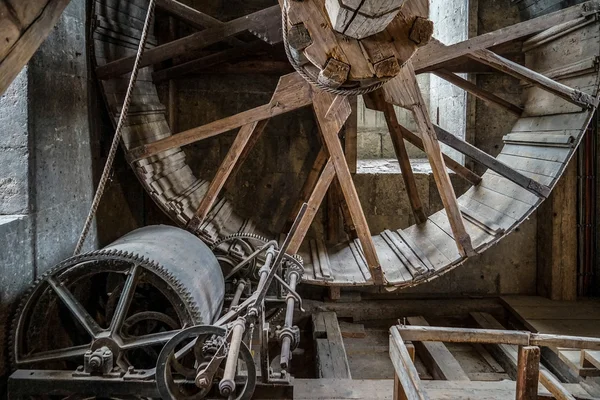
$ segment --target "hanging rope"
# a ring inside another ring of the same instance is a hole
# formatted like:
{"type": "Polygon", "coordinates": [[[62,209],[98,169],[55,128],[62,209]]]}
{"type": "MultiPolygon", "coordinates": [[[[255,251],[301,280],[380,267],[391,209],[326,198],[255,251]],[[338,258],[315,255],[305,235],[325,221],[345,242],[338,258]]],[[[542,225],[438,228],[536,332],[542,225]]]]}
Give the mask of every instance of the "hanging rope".
{"type": "Polygon", "coordinates": [[[155,0],[150,0],[146,17],[141,36],[133,68],[124,101],[110,149],[102,174],[83,228],[74,251],[74,255],[79,255],[91,228],[93,220],[95,216],[101,199],[106,187],[110,175],[121,138],[123,126],[127,118],[128,110],[130,106],[133,91],[140,67],[140,62],[144,52],[148,34],[149,27],[151,22],[155,5],[155,0]]]}
{"type": "Polygon", "coordinates": [[[314,86],[322,90],[336,95],[349,96],[364,95],[379,89],[385,85],[389,79],[381,81],[373,85],[366,87],[353,88],[343,89],[345,88],[336,89],[323,84],[314,76],[302,67],[292,55],[288,39],[288,27],[289,23],[288,16],[288,4],[289,0],[284,0],[282,11],[282,33],[284,48],[286,54],[289,61],[295,70],[307,81],[314,86]]]}

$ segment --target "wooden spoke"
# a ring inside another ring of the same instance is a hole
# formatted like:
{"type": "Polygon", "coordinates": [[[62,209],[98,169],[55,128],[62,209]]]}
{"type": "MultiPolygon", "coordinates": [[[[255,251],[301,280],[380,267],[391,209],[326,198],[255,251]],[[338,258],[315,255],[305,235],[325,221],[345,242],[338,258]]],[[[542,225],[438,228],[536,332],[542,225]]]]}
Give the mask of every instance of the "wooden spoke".
{"type": "Polygon", "coordinates": [[[292,73],[281,78],[270,103],[211,123],[176,134],[161,140],[132,149],[129,154],[130,162],[135,161],[155,155],[163,151],[200,141],[254,122],[264,120],[311,104],[311,93],[310,84],[296,73],[292,73]]]}
{"type": "Polygon", "coordinates": [[[187,228],[195,232],[204,220],[217,199],[220,192],[231,175],[239,161],[241,155],[253,137],[259,135],[267,124],[262,121],[257,121],[243,126],[240,130],[218,170],[201,202],[195,214],[188,223],[187,228]]]}
{"type": "Polygon", "coordinates": [[[412,112],[420,132],[424,148],[428,156],[441,199],[447,214],[459,252],[463,256],[470,256],[475,254],[470,237],[466,230],[451,181],[447,171],[435,130],[427,112],[423,98],[417,83],[412,63],[409,60],[398,76],[384,86],[385,97],[387,101],[408,109],[412,112]]]}
{"type": "Polygon", "coordinates": [[[431,68],[448,61],[461,57],[478,50],[485,49],[525,37],[579,18],[595,14],[600,10],[600,4],[596,1],[590,1],[585,3],[578,5],[533,19],[478,36],[468,40],[449,46],[445,46],[435,42],[431,42],[427,45],[421,48],[413,58],[413,63],[415,70],[419,71],[423,69],[431,68]]]}
{"type": "Polygon", "coordinates": [[[384,94],[381,89],[366,96],[372,104],[372,106],[383,112],[385,117],[395,151],[400,167],[407,194],[409,199],[414,216],[418,224],[424,223],[427,219],[426,213],[418,191],[407,150],[404,141],[404,139],[393,105],[385,101],[384,94]]]}
{"type": "MultiPolygon", "coordinates": [[[[198,29],[218,28],[222,27],[224,23],[208,15],[189,6],[174,0],[156,0],[156,6],[180,20],[198,29]]],[[[225,41],[232,45],[241,45],[245,43],[237,38],[229,38],[225,41]]]]}
{"type": "Polygon", "coordinates": [[[257,40],[250,43],[245,43],[239,46],[225,50],[194,60],[170,67],[159,70],[153,73],[152,77],[154,82],[160,82],[166,80],[179,78],[186,75],[197,71],[203,69],[227,62],[237,60],[251,54],[254,54],[267,46],[264,42],[257,40]]]}
{"type": "Polygon", "coordinates": [[[460,77],[455,74],[443,69],[433,71],[434,74],[471,94],[480,99],[491,104],[499,106],[515,115],[520,116],[523,112],[522,108],[511,103],[494,94],[480,88],[476,85],[469,81],[460,77]]]}
{"type": "Polygon", "coordinates": [[[383,284],[383,275],[368,225],[359,200],[338,134],[345,121],[351,113],[351,109],[347,99],[337,108],[338,112],[334,115],[326,116],[331,106],[335,102],[335,97],[327,93],[319,91],[313,91],[313,105],[325,146],[333,162],[343,195],[348,205],[349,211],[364,253],[372,278],[376,284],[383,284]]]}
{"type": "MultiPolygon", "coordinates": [[[[482,178],[464,166],[443,153],[443,158],[445,163],[448,168],[467,181],[474,185],[478,185],[481,181],[482,178]]],[[[425,151],[421,138],[416,134],[401,125],[396,125],[402,135],[403,139],[407,141],[421,150],[425,151]]],[[[368,97],[365,95],[365,105],[369,108],[380,111],[382,111],[376,108],[376,105],[369,101],[368,97]]]]}
{"type": "Polygon", "coordinates": [[[519,79],[526,81],[541,88],[583,108],[595,107],[596,103],[596,99],[592,96],[576,89],[571,88],[561,83],[555,81],[543,75],[502,57],[489,50],[483,49],[469,54],[469,57],[519,79]]]}
{"type": "MultiPolygon", "coordinates": [[[[220,26],[204,30],[174,41],[146,50],[141,60],[140,67],[143,67],[167,60],[179,55],[198,50],[221,41],[227,38],[247,30],[251,30],[265,33],[265,35],[274,31],[273,27],[269,28],[265,21],[280,21],[280,7],[277,5],[228,22],[220,26]]],[[[96,69],[96,74],[99,79],[109,79],[130,72],[134,63],[135,57],[131,56],[110,62],[96,69]]]]}
{"type": "Polygon", "coordinates": [[[451,147],[465,155],[471,158],[475,161],[487,167],[507,179],[540,197],[547,198],[551,191],[548,186],[541,184],[517,171],[502,162],[491,156],[474,146],[460,139],[448,132],[438,126],[434,126],[439,141],[451,147]]]}
{"type": "MultiPolygon", "coordinates": [[[[285,230],[289,230],[293,223],[304,202],[308,202],[310,197],[314,190],[318,181],[322,171],[329,158],[327,152],[322,148],[317,155],[310,171],[309,172],[302,189],[298,200],[295,205],[286,222],[285,230]]],[[[310,212],[310,208],[306,211],[310,212]]]]}
{"type": "Polygon", "coordinates": [[[291,254],[297,253],[314,218],[335,175],[335,169],[331,157],[327,162],[317,181],[308,201],[308,207],[298,227],[291,240],[289,250],[291,254]]]}

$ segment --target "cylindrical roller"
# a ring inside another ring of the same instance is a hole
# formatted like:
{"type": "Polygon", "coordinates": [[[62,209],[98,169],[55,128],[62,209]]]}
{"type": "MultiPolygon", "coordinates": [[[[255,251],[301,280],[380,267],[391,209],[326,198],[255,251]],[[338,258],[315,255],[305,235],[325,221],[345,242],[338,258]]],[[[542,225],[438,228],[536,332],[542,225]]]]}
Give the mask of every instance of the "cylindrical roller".
{"type": "Polygon", "coordinates": [[[218,261],[211,250],[198,238],[185,230],[171,226],[161,225],[140,228],[127,234],[106,247],[101,252],[108,252],[112,250],[132,253],[139,257],[144,257],[158,264],[170,273],[180,282],[184,283],[191,295],[193,301],[197,306],[203,324],[211,324],[219,317],[223,305],[225,288],[223,275],[218,261]]]}

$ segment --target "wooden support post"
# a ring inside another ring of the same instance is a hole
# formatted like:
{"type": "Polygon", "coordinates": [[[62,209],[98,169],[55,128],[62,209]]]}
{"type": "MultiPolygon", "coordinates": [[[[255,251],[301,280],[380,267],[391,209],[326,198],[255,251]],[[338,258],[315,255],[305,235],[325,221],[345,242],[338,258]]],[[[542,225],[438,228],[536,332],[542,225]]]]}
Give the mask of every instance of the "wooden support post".
{"type": "Polygon", "coordinates": [[[411,356],[398,330],[397,326],[390,327],[390,356],[395,372],[395,376],[399,381],[398,386],[403,388],[401,391],[395,391],[394,398],[398,395],[400,399],[404,398],[408,400],[430,400],[424,389],[413,361],[415,355],[411,356]]]}
{"type": "MultiPolygon", "coordinates": [[[[434,379],[440,380],[463,381],[469,381],[470,379],[456,359],[448,349],[443,342],[425,342],[415,341],[414,346],[419,352],[420,358],[431,373],[434,379]]],[[[422,326],[429,326],[428,322],[422,317],[411,317],[407,318],[409,325],[422,326]]]]}
{"type": "Polygon", "coordinates": [[[535,346],[522,346],[519,348],[518,359],[517,377],[516,384],[516,400],[537,400],[538,393],[539,373],[540,351],[539,347],[535,346]]]}
{"type": "MultiPolygon", "coordinates": [[[[394,391],[393,400],[408,400],[407,395],[403,388],[398,375],[397,372],[394,372],[394,391]]],[[[414,364],[416,353],[415,346],[411,343],[405,343],[405,345],[411,360],[414,364]]]]}
{"type": "Polygon", "coordinates": [[[416,76],[411,61],[408,61],[398,76],[387,83],[384,87],[386,101],[411,110],[422,137],[423,145],[428,157],[433,173],[459,252],[463,257],[475,255],[469,234],[467,233],[450,178],[448,174],[436,133],[425,106],[424,100],[416,80],[416,76]]]}
{"type": "Polygon", "coordinates": [[[564,173],[560,178],[551,195],[540,207],[538,211],[537,242],[537,286],[538,294],[554,300],[573,301],[577,299],[577,187],[577,164],[576,157],[571,160],[564,173]]]}
{"type": "Polygon", "coordinates": [[[524,109],[511,103],[492,93],[482,89],[476,85],[467,80],[462,78],[455,74],[443,69],[439,69],[432,72],[439,77],[466,91],[476,97],[490,104],[498,106],[510,112],[515,115],[520,116],[523,112],[524,109]]]}
{"type": "Polygon", "coordinates": [[[326,117],[331,107],[334,103],[335,97],[326,92],[313,91],[313,105],[325,146],[333,162],[343,195],[346,201],[360,241],[362,249],[374,283],[380,285],[384,283],[383,275],[365,216],[358,197],[338,135],[339,131],[338,125],[344,123],[350,114],[351,110],[347,100],[337,107],[337,115],[326,117]]]}

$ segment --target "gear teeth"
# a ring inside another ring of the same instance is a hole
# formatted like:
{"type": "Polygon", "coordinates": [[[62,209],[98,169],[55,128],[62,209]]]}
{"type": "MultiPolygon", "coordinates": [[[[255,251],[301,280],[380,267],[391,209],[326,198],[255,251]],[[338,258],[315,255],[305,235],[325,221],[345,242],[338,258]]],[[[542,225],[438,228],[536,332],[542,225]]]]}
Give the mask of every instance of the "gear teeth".
{"type": "Polygon", "coordinates": [[[29,299],[42,284],[51,276],[60,274],[71,268],[75,267],[83,262],[90,261],[105,261],[116,260],[135,263],[152,272],[160,278],[167,284],[167,288],[176,293],[179,300],[177,306],[183,307],[186,311],[191,321],[195,324],[203,324],[199,307],[196,303],[190,291],[185,284],[175,277],[172,272],[168,270],[162,265],[146,256],[130,252],[113,249],[108,250],[96,250],[69,258],[63,261],[47,271],[37,278],[33,284],[23,293],[17,307],[12,315],[12,320],[10,326],[10,333],[7,340],[8,346],[8,367],[13,370],[16,369],[15,348],[17,341],[16,337],[20,322],[27,307],[29,299]]]}

